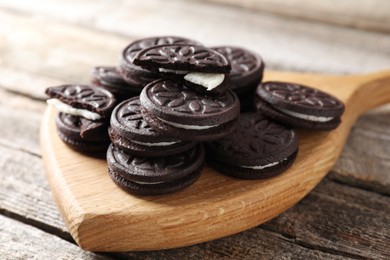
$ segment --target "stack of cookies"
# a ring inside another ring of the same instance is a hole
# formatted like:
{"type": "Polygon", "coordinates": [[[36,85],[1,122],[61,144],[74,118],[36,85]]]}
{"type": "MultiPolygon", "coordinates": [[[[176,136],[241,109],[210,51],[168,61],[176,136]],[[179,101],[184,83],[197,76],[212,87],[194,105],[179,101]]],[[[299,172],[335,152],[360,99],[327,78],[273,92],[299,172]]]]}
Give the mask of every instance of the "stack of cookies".
{"type": "Polygon", "coordinates": [[[298,139],[293,127],[302,127],[319,130],[328,130],[337,127],[344,109],[343,104],[335,98],[312,88],[292,83],[276,82],[261,83],[264,67],[261,57],[255,53],[240,47],[224,46],[209,48],[194,40],[169,36],[146,38],[134,42],[123,49],[119,67],[95,67],[92,73],[92,86],[70,85],[48,88],[47,93],[51,98],[48,102],[56,107],[60,112],[57,118],[58,133],[62,140],[71,147],[79,151],[107,151],[108,174],[119,187],[132,194],[155,195],[170,193],[191,185],[199,177],[205,161],[222,173],[236,178],[251,179],[267,178],[280,174],[291,166],[298,154],[298,139]],[[107,150],[107,131],[111,143],[107,150]],[[84,149],[95,145],[95,149],[84,149]]]}

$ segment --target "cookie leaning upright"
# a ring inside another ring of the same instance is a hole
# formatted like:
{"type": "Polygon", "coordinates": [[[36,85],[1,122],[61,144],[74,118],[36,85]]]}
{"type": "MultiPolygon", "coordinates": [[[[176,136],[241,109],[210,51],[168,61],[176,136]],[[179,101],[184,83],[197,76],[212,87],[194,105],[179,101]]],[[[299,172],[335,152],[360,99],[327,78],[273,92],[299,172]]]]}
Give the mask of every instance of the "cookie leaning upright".
{"type": "Polygon", "coordinates": [[[294,161],[298,152],[298,141],[296,133],[293,130],[269,120],[260,113],[241,113],[239,120],[238,125],[235,131],[222,140],[206,143],[208,160],[210,164],[222,173],[233,177],[247,179],[257,179],[271,177],[279,174],[288,169],[294,161]]]}
{"type": "Polygon", "coordinates": [[[183,81],[190,87],[202,93],[219,95],[223,95],[228,87],[227,83],[226,76],[231,70],[231,66],[228,60],[223,55],[216,51],[205,47],[185,44],[172,44],[168,45],[163,45],[147,48],[140,51],[135,55],[133,63],[161,76],[183,81]]]}
{"type": "Polygon", "coordinates": [[[109,141],[107,130],[108,126],[108,122],[111,112],[115,105],[116,101],[112,94],[107,90],[86,85],[61,85],[54,87],[50,87],[46,89],[46,93],[50,98],[47,103],[55,107],[59,113],[56,120],[57,130],[60,138],[68,145],[72,148],[79,151],[94,152],[104,151],[107,148],[109,141]]]}
{"type": "Polygon", "coordinates": [[[267,116],[283,124],[295,127],[306,128],[316,130],[330,130],[335,128],[341,123],[341,115],[343,114],[345,107],[342,101],[329,94],[313,88],[295,83],[279,82],[265,82],[259,86],[257,90],[256,105],[257,109],[267,116]]]}
{"type": "Polygon", "coordinates": [[[161,79],[148,84],[140,94],[141,112],[146,122],[156,130],[179,139],[191,141],[208,141],[223,138],[235,129],[240,110],[238,97],[230,90],[226,91],[224,95],[220,96],[213,96],[197,92],[182,83],[166,79],[161,79]]]}
{"type": "Polygon", "coordinates": [[[135,88],[127,83],[122,77],[119,72],[117,68],[112,66],[99,66],[92,69],[92,77],[91,81],[94,86],[100,87],[109,91],[114,95],[117,101],[122,100],[133,97],[139,95],[142,89],[135,88]]]}
{"type": "Polygon", "coordinates": [[[262,59],[258,54],[247,49],[241,47],[227,46],[212,47],[211,49],[215,50],[220,53],[228,59],[231,64],[232,69],[228,75],[229,83],[229,87],[232,91],[236,93],[240,100],[241,104],[241,113],[252,109],[254,96],[254,93],[257,87],[261,82],[263,75],[265,65],[262,59]]]}

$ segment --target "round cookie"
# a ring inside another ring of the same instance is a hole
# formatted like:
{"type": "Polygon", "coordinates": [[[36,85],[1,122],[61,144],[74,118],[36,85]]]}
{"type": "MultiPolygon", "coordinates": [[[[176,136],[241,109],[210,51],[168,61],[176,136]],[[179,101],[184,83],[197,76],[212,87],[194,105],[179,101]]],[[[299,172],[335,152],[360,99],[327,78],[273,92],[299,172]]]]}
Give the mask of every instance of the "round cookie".
{"type": "Polygon", "coordinates": [[[92,69],[92,77],[91,82],[96,86],[100,87],[109,91],[114,95],[117,100],[124,100],[131,97],[139,95],[142,89],[138,88],[134,88],[125,81],[124,81],[117,68],[112,66],[99,66],[92,69]]]}
{"type": "Polygon", "coordinates": [[[341,117],[345,108],[343,103],[335,97],[329,94],[313,88],[295,83],[279,82],[265,82],[259,86],[256,92],[256,105],[257,109],[269,117],[283,124],[295,127],[307,128],[317,130],[330,130],[335,128],[341,123],[341,117]]]}
{"type": "Polygon", "coordinates": [[[113,144],[128,153],[140,156],[156,157],[157,156],[165,156],[180,153],[196,145],[196,142],[188,142],[162,134],[149,126],[143,118],[140,111],[141,107],[138,96],[124,101],[115,108],[111,116],[109,134],[113,144]]]}
{"type": "Polygon", "coordinates": [[[178,44],[165,45],[155,46],[139,51],[134,58],[133,62],[138,65],[146,69],[159,74],[165,77],[171,78],[185,82],[187,86],[191,87],[197,91],[204,93],[218,95],[223,95],[228,87],[228,83],[226,74],[230,72],[231,66],[228,60],[222,55],[216,51],[202,46],[178,44]]]}
{"type": "Polygon", "coordinates": [[[200,144],[178,155],[162,157],[138,157],[124,152],[114,145],[110,145],[107,154],[108,171],[111,178],[118,186],[129,193],[141,195],[160,195],[174,192],[189,186],[198,178],[203,167],[204,163],[204,153],[203,146],[200,144]]]}
{"type": "Polygon", "coordinates": [[[159,131],[183,140],[196,141],[208,141],[223,138],[235,129],[239,113],[239,101],[236,95],[232,91],[228,90],[225,95],[216,97],[199,93],[180,83],[171,80],[161,79],[148,84],[140,94],[141,112],[146,122],[152,127],[159,131]]]}
{"type": "Polygon", "coordinates": [[[85,135],[81,136],[81,126],[83,123],[81,117],[74,116],[63,113],[59,113],[56,118],[56,122],[57,132],[61,140],[71,148],[78,151],[83,152],[96,153],[101,152],[105,152],[110,142],[107,131],[107,124],[100,122],[96,122],[90,121],[90,124],[95,124],[94,126],[90,126],[90,128],[94,129],[93,133],[87,130],[85,135]]]}
{"type": "Polygon", "coordinates": [[[298,140],[294,131],[290,129],[269,120],[260,113],[241,113],[238,125],[235,131],[224,139],[206,143],[207,157],[210,164],[222,173],[233,177],[247,179],[257,179],[271,177],[279,174],[286,170],[291,166],[295,159],[298,151],[298,140]]]}
{"type": "Polygon", "coordinates": [[[103,118],[109,118],[111,112],[116,104],[116,100],[111,92],[101,88],[97,88],[92,86],[79,84],[73,85],[67,84],[69,85],[63,85],[47,88],[45,92],[50,98],[47,102],[57,108],[61,112],[78,116],[82,116],[91,120],[99,120],[103,118]]]}
{"type": "Polygon", "coordinates": [[[215,50],[223,55],[228,59],[230,63],[232,68],[228,76],[229,84],[229,88],[236,93],[240,100],[241,108],[241,112],[245,112],[251,110],[253,102],[253,98],[257,87],[260,83],[262,79],[263,75],[264,67],[264,63],[259,55],[251,51],[241,47],[227,46],[212,47],[211,49],[215,50]]]}
{"type": "Polygon", "coordinates": [[[161,36],[155,37],[141,39],[133,42],[126,47],[122,52],[120,63],[120,72],[126,82],[135,88],[141,90],[144,86],[153,81],[160,78],[161,76],[144,69],[134,64],[133,61],[136,54],[143,49],[155,46],[169,44],[182,44],[203,45],[198,42],[193,40],[181,37],[171,36],[161,36]]]}

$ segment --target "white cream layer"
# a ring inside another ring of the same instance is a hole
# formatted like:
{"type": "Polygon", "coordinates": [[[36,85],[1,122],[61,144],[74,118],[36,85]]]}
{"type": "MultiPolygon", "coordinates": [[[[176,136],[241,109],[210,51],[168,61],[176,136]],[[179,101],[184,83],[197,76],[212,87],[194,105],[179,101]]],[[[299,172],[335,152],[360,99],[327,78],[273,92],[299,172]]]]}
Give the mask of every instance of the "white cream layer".
{"type": "Polygon", "coordinates": [[[57,99],[53,98],[54,99],[48,99],[47,102],[48,104],[53,106],[60,112],[76,116],[80,116],[90,120],[97,120],[102,118],[99,114],[89,111],[85,109],[81,109],[75,108],[69,105],[64,103],[57,99]]]}
{"type": "Polygon", "coordinates": [[[169,69],[159,68],[159,71],[164,73],[168,73],[181,74],[187,74],[190,72],[186,71],[176,70],[169,69]]]}
{"type": "Polygon", "coordinates": [[[191,72],[178,70],[173,70],[169,69],[159,68],[159,71],[165,73],[172,73],[182,75],[186,74],[184,77],[184,79],[195,84],[200,85],[204,87],[209,91],[215,88],[220,85],[223,81],[225,77],[225,75],[223,74],[211,73],[191,72]]]}
{"type": "Polygon", "coordinates": [[[162,142],[154,143],[142,142],[131,140],[131,142],[141,145],[146,146],[169,146],[177,143],[180,141],[174,142],[162,142]]]}
{"type": "Polygon", "coordinates": [[[223,81],[225,77],[225,75],[223,74],[209,73],[191,72],[184,76],[184,79],[195,84],[200,85],[204,87],[209,91],[215,88],[220,85],[223,81]]]}
{"type": "Polygon", "coordinates": [[[191,125],[186,125],[173,122],[172,122],[156,117],[160,120],[165,123],[169,125],[171,125],[175,127],[190,130],[202,130],[211,128],[219,126],[217,125],[205,126],[191,125]]]}
{"type": "Polygon", "coordinates": [[[274,162],[266,165],[252,166],[241,166],[243,165],[239,166],[243,168],[248,168],[256,170],[260,170],[266,168],[267,168],[277,165],[282,162],[288,159],[286,158],[278,162],[274,162]]]}
{"type": "Polygon", "coordinates": [[[326,122],[330,121],[335,118],[333,117],[324,117],[309,115],[304,114],[290,111],[282,109],[275,108],[282,112],[293,117],[299,118],[302,119],[309,121],[318,122],[326,122]]]}

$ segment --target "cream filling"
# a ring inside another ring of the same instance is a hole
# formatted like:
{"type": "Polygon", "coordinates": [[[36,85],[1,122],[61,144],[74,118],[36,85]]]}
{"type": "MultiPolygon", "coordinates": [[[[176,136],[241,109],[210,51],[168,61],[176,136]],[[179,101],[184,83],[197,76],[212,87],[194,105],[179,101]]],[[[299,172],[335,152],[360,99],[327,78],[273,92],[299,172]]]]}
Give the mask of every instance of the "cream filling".
{"type": "Polygon", "coordinates": [[[142,142],[131,140],[131,142],[141,145],[148,146],[169,146],[177,143],[180,141],[172,142],[162,142],[154,143],[142,142]]]}
{"type": "Polygon", "coordinates": [[[176,70],[169,69],[159,68],[159,71],[163,73],[167,73],[182,74],[186,74],[190,72],[186,71],[176,70]]]}
{"type": "Polygon", "coordinates": [[[309,121],[318,122],[326,122],[330,121],[335,118],[333,117],[324,117],[309,115],[304,114],[290,111],[282,109],[276,108],[280,111],[284,113],[293,117],[299,118],[302,119],[309,121]]]}
{"type": "Polygon", "coordinates": [[[243,168],[248,168],[256,170],[260,170],[266,168],[267,168],[277,165],[282,162],[288,159],[286,158],[278,162],[274,162],[266,165],[252,166],[241,166],[243,165],[239,166],[243,168]]]}
{"type": "Polygon", "coordinates": [[[159,68],[159,71],[163,73],[172,73],[182,75],[186,74],[184,77],[184,79],[195,84],[200,85],[204,87],[209,91],[215,88],[221,84],[224,80],[225,76],[224,74],[210,73],[193,72],[169,69],[159,68]]]}
{"type": "Polygon", "coordinates": [[[169,125],[171,125],[175,127],[190,130],[201,130],[208,129],[219,126],[217,125],[206,126],[190,125],[186,125],[173,122],[172,122],[156,117],[160,120],[165,123],[169,125]]]}
{"type": "Polygon", "coordinates": [[[76,116],[80,116],[90,120],[97,120],[102,118],[99,114],[89,111],[85,109],[81,109],[75,108],[67,104],[66,104],[55,98],[51,98],[53,99],[48,99],[47,102],[48,104],[53,106],[60,112],[76,116]]]}
{"type": "Polygon", "coordinates": [[[221,84],[224,80],[225,76],[224,74],[208,73],[192,72],[184,76],[184,79],[195,84],[200,85],[204,87],[209,91],[215,88],[221,84]]]}

